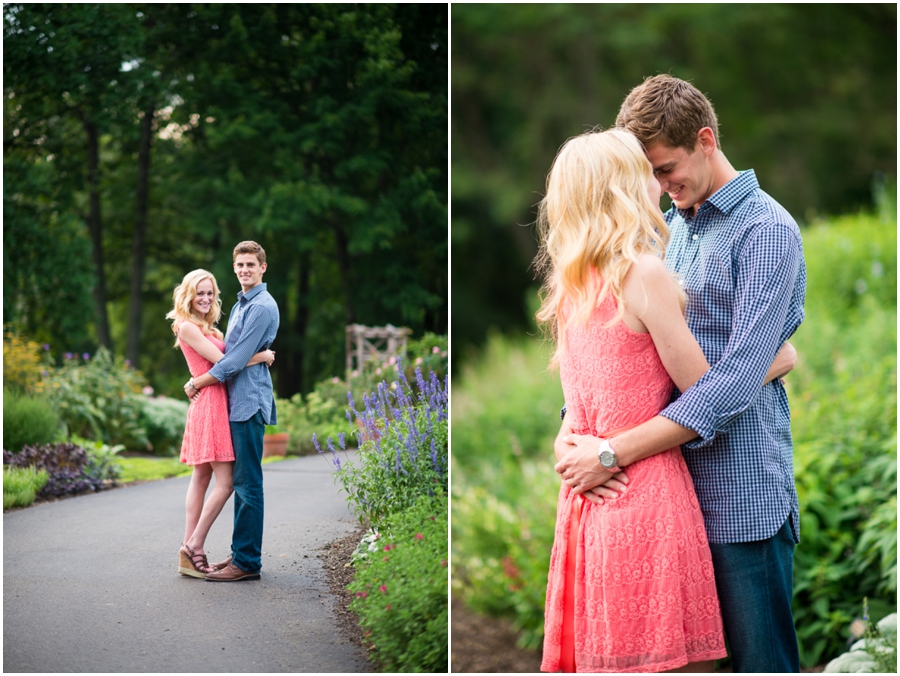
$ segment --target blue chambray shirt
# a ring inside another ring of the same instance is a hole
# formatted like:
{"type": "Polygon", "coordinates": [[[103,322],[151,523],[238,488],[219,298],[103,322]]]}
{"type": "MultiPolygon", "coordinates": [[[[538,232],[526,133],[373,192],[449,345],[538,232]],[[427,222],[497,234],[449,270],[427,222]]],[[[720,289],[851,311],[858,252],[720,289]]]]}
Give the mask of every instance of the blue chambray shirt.
{"type": "Polygon", "coordinates": [[[280,321],[277,303],[267,291],[265,283],[261,283],[246,293],[242,291],[237,294],[238,301],[233,308],[229,317],[225,341],[225,355],[208,372],[216,378],[227,383],[230,421],[239,422],[249,420],[260,409],[264,422],[268,425],[278,424],[271,377],[267,365],[263,363],[243,368],[254,354],[270,347],[276,336],[280,321]]]}
{"type": "Polygon", "coordinates": [[[796,222],[776,201],[760,189],[753,169],[742,172],[703,203],[694,215],[673,207],[665,215],[672,233],[666,254],[666,266],[681,277],[688,297],[687,322],[712,367],[695,385],[675,399],[661,414],[701,436],[681,448],[692,476],[711,543],[734,543],[760,540],[772,537],[791,515],[793,539],[799,542],[799,506],[794,482],[789,404],[783,384],[778,378],[762,387],[765,376],[778,350],[803,322],[806,276],[801,236],[796,222]]]}

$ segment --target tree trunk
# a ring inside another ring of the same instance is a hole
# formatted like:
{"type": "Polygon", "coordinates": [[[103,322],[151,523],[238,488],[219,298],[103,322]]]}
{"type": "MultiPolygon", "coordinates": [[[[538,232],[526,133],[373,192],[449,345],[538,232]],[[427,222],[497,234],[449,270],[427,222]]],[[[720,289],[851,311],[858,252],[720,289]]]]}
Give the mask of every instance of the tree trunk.
{"type": "Polygon", "coordinates": [[[155,106],[152,100],[146,108],[142,119],[138,161],[138,180],[136,196],[135,219],[132,246],[132,276],[130,293],[126,357],[137,368],[139,363],[142,310],[142,292],[145,270],[147,217],[148,211],[149,171],[151,158],[152,126],[155,106]]]}
{"type": "Polygon", "coordinates": [[[338,267],[344,294],[345,322],[347,326],[356,323],[355,314],[352,298],[352,286],[347,237],[341,222],[340,216],[333,215],[331,221],[332,227],[335,237],[336,260],[338,267]]]}
{"type": "Polygon", "coordinates": [[[112,351],[113,347],[109,326],[106,304],[106,297],[102,233],[101,209],[99,189],[99,133],[96,123],[83,119],[83,123],[87,136],[89,203],[88,225],[91,235],[96,281],[94,287],[95,311],[96,315],[98,344],[112,351]]]}

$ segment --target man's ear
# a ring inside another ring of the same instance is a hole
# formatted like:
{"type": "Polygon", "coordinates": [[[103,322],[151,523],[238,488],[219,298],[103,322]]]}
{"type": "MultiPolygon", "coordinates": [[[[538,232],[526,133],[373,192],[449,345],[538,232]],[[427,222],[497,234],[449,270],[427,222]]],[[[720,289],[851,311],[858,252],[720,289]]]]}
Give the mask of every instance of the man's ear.
{"type": "Polygon", "coordinates": [[[265,272],[267,268],[267,263],[261,263],[260,268],[262,273],[266,273],[265,272]]]}
{"type": "Polygon", "coordinates": [[[703,127],[698,132],[697,137],[700,148],[707,157],[711,156],[717,148],[716,138],[711,128],[707,127],[703,127]]]}

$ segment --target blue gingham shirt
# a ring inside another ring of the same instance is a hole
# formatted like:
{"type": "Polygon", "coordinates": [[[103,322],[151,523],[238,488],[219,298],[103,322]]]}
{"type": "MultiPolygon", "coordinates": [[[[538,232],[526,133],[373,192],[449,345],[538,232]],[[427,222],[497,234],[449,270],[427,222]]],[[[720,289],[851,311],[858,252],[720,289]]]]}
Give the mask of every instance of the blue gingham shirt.
{"type": "Polygon", "coordinates": [[[688,297],[687,322],[712,367],[693,387],[673,400],[660,414],[699,434],[699,438],[681,447],[693,479],[711,543],[749,542],[769,538],[791,517],[793,538],[799,542],[799,505],[794,481],[789,407],[784,385],[778,378],[763,387],[764,378],[777,352],[803,321],[806,275],[800,231],[795,221],[777,202],[760,189],[753,170],[744,171],[712,195],[694,214],[673,207],[665,214],[672,233],[666,255],[667,267],[681,277],[688,297]]]}
{"type": "Polygon", "coordinates": [[[225,340],[225,355],[208,372],[219,380],[227,382],[229,409],[229,420],[237,422],[248,420],[261,410],[265,425],[276,425],[277,421],[272,382],[268,367],[265,362],[244,368],[254,354],[270,347],[275,339],[280,320],[276,302],[266,290],[266,283],[261,283],[247,292],[238,292],[238,301],[230,313],[225,340]]]}

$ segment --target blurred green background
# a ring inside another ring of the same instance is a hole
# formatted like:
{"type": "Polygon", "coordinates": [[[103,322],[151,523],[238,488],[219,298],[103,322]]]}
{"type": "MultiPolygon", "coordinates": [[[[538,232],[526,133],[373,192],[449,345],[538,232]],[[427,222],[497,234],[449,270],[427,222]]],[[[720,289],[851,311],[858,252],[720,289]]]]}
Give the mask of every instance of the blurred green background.
{"type": "Polygon", "coordinates": [[[847,649],[852,619],[863,617],[863,599],[868,597],[870,620],[896,611],[897,512],[896,505],[896,302],[896,5],[563,5],[453,5],[451,9],[451,259],[453,368],[452,403],[452,591],[474,611],[511,619],[522,646],[540,648],[543,632],[543,608],[559,481],[553,470],[552,444],[563,398],[557,374],[546,372],[551,347],[541,340],[533,321],[538,285],[530,266],[537,247],[533,224],[548,170],[561,143],[595,125],[612,126],[621,100],[647,76],[665,72],[691,81],[711,99],[718,113],[723,149],[736,169],[754,168],[763,189],[788,208],[801,225],[809,276],[806,320],[792,340],[800,353],[798,367],[786,380],[792,407],[795,473],[801,508],[801,542],[796,551],[794,612],[804,667],[821,665],[847,649]]]}
{"type": "Polygon", "coordinates": [[[530,328],[536,285],[530,265],[536,250],[534,206],[543,194],[546,174],[561,143],[595,125],[611,127],[623,98],[646,77],[664,72],[693,82],[712,102],[718,114],[723,151],[736,169],[754,168],[762,187],[804,224],[819,214],[847,213],[872,204],[873,187],[896,180],[896,4],[730,4],[612,4],[454,5],[451,9],[452,48],[451,61],[451,269],[454,364],[459,367],[468,347],[482,345],[490,328],[517,333],[530,328]]]}

